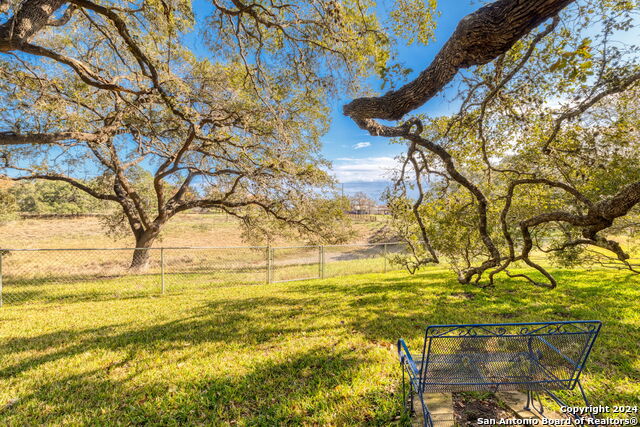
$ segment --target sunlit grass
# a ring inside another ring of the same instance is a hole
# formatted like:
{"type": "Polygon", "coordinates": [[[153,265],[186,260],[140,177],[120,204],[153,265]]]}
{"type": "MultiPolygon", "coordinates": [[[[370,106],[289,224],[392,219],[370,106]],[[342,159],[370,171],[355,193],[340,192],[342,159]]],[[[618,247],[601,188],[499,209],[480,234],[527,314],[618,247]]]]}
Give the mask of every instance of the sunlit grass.
{"type": "MultiPolygon", "coordinates": [[[[394,343],[401,336],[417,351],[426,325],[440,323],[598,319],[605,323],[582,378],[592,402],[600,405],[640,404],[640,279],[623,272],[597,271],[555,271],[561,285],[554,291],[533,288],[521,281],[499,279],[495,289],[482,290],[458,284],[451,273],[437,269],[414,276],[399,272],[289,283],[208,287],[200,290],[196,285],[204,276],[193,275],[193,287],[188,291],[141,297],[74,300],[0,308],[0,420],[7,425],[62,424],[104,424],[375,425],[402,423],[399,395],[400,375],[394,343]]],[[[580,404],[575,394],[565,394],[571,404],[580,404]]]]}

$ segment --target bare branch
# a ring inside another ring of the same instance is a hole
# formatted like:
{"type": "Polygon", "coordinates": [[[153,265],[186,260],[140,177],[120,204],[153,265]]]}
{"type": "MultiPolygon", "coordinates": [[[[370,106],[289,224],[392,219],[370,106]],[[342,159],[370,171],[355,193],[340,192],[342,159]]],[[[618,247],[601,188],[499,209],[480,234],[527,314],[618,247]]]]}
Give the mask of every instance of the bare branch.
{"type": "Polygon", "coordinates": [[[10,179],[15,181],[32,180],[42,179],[43,180],[56,181],[65,182],[85,192],[95,198],[108,201],[119,201],[117,197],[113,195],[100,193],[75,179],[67,176],[56,174],[33,174],[31,175],[11,178],[5,177],[6,179],[10,179]]]}
{"type": "Polygon", "coordinates": [[[609,88],[598,93],[589,99],[583,102],[578,106],[570,110],[563,113],[556,119],[551,133],[542,146],[542,151],[545,153],[550,153],[550,146],[557,136],[564,122],[579,116],[605,97],[625,91],[638,81],[640,81],[640,71],[625,78],[609,87],[609,88]]]}
{"type": "Polygon", "coordinates": [[[69,5],[61,17],[57,19],[51,19],[47,22],[46,26],[58,27],[66,25],[70,20],[73,15],[74,11],[76,10],[76,6],[74,5],[69,5]]]}

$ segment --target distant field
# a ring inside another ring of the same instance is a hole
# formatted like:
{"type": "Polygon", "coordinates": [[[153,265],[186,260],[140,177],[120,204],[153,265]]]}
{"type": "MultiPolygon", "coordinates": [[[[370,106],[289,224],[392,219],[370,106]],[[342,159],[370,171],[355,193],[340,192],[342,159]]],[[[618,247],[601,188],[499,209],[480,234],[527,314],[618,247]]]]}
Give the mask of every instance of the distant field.
{"type": "MultiPolygon", "coordinates": [[[[458,284],[450,271],[430,270],[413,276],[400,272],[267,285],[240,286],[234,285],[197,289],[202,277],[193,275],[189,292],[157,296],[26,305],[0,308],[0,418],[3,425],[286,425],[402,425],[406,420],[400,412],[400,373],[394,343],[403,336],[412,350],[418,351],[426,325],[442,323],[599,319],[604,324],[582,379],[592,403],[600,405],[640,405],[640,277],[622,272],[596,271],[554,271],[561,285],[554,291],[541,290],[519,281],[500,278],[495,289],[484,290],[458,284]]],[[[563,393],[571,405],[580,405],[576,393],[563,393]]]]}
{"type": "MultiPolygon", "coordinates": [[[[159,250],[152,251],[150,267],[142,273],[129,270],[132,251],[128,250],[12,252],[3,256],[3,284],[0,301],[6,306],[47,302],[55,304],[65,301],[120,299],[193,291],[230,286],[263,284],[268,281],[274,282],[387,271],[399,269],[386,258],[383,246],[326,246],[322,255],[318,248],[271,248],[271,261],[267,260],[267,248],[193,249],[163,250],[164,268],[161,267],[159,250]],[[271,265],[269,274],[266,268],[271,265]],[[324,262],[320,263],[321,255],[324,262]]],[[[403,250],[403,245],[387,245],[388,253],[403,250]]]]}
{"type": "MultiPolygon", "coordinates": [[[[163,236],[150,253],[149,267],[141,274],[129,269],[133,253],[130,249],[122,250],[10,252],[3,255],[3,286],[1,300],[3,304],[18,304],[39,301],[61,301],[67,299],[101,299],[151,295],[160,293],[162,288],[161,270],[164,274],[165,292],[173,292],[191,288],[196,278],[199,289],[213,286],[263,283],[268,280],[275,281],[335,276],[344,274],[382,272],[388,268],[383,247],[326,247],[324,252],[325,268],[321,269],[319,248],[277,248],[272,250],[271,275],[267,276],[267,248],[250,249],[238,247],[246,244],[240,237],[241,231],[237,221],[224,215],[180,215],[169,223],[163,236]],[[186,247],[225,247],[218,249],[170,249],[160,252],[159,247],[186,247]]],[[[26,219],[0,227],[0,248],[60,248],[64,249],[133,247],[130,240],[114,241],[105,236],[98,217],[56,219],[26,219]]],[[[384,227],[385,221],[357,222],[353,226],[359,233],[351,242],[368,242],[384,227]]],[[[275,245],[304,245],[305,242],[277,241],[275,245]]],[[[389,246],[389,253],[400,249],[389,246]]]]}
{"type": "MultiPolygon", "coordinates": [[[[0,248],[36,248],[133,247],[133,239],[126,238],[115,241],[106,235],[98,217],[83,217],[81,218],[46,219],[26,219],[16,221],[0,226],[0,248]]],[[[238,246],[247,245],[241,239],[239,226],[236,220],[221,214],[183,214],[175,217],[167,225],[160,239],[155,246],[238,246]]],[[[364,243],[384,225],[384,217],[380,216],[380,220],[373,222],[353,221],[357,236],[349,243],[364,243]]],[[[298,244],[305,243],[281,240],[273,244],[298,244]]]]}
{"type": "MultiPolygon", "coordinates": [[[[269,280],[278,281],[340,276],[349,274],[381,272],[398,268],[385,259],[384,254],[402,251],[404,246],[377,247],[325,247],[323,256],[317,247],[284,248],[276,247],[272,249],[271,274],[267,273],[268,258],[266,248],[172,249],[160,253],[159,247],[229,247],[245,245],[240,236],[240,229],[236,221],[223,215],[190,214],[179,216],[169,223],[162,238],[151,252],[149,268],[141,274],[130,270],[132,250],[13,252],[3,255],[3,278],[2,303],[11,305],[35,302],[117,298],[156,295],[162,292],[161,270],[164,259],[164,288],[166,292],[176,292],[193,288],[193,282],[199,290],[208,287],[263,283],[269,280]],[[323,270],[320,265],[320,256],[325,260],[323,270]]],[[[105,235],[97,217],[57,219],[26,219],[0,227],[0,248],[103,248],[133,247],[130,240],[113,241],[105,235]]],[[[382,215],[379,221],[354,223],[358,235],[352,243],[379,240],[386,223],[382,215]]],[[[543,253],[535,253],[535,259],[544,265],[550,266],[543,253]]],[[[283,246],[305,244],[301,242],[278,241],[273,244],[283,246]]],[[[636,241],[623,237],[618,240],[629,245],[636,241]]]]}

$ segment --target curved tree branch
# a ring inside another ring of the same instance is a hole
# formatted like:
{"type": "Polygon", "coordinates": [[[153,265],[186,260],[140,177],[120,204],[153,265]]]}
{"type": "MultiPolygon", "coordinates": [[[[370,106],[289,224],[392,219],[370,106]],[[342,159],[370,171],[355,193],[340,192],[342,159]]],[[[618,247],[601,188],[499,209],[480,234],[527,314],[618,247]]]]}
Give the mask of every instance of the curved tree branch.
{"type": "Polygon", "coordinates": [[[11,178],[8,178],[15,181],[34,180],[43,180],[65,182],[83,191],[97,199],[109,201],[119,201],[118,197],[113,195],[100,193],[90,187],[75,179],[70,177],[58,174],[35,174],[31,175],[11,178]]]}
{"type": "Polygon", "coordinates": [[[385,135],[390,131],[372,119],[399,120],[406,114],[421,106],[438,93],[452,80],[459,70],[473,66],[485,64],[506,52],[520,39],[545,20],[555,15],[574,0],[498,0],[479,9],[461,20],[453,34],[438,53],[433,61],[416,79],[397,90],[389,92],[379,97],[368,97],[355,99],[343,107],[344,114],[350,117],[362,128],[375,135],[385,135]]]}
{"type": "Polygon", "coordinates": [[[603,90],[574,108],[561,114],[555,121],[553,127],[552,132],[542,145],[542,152],[546,154],[551,152],[550,146],[557,136],[564,122],[579,116],[605,97],[615,94],[620,93],[624,91],[640,80],[640,71],[618,81],[607,89],[603,90]]]}

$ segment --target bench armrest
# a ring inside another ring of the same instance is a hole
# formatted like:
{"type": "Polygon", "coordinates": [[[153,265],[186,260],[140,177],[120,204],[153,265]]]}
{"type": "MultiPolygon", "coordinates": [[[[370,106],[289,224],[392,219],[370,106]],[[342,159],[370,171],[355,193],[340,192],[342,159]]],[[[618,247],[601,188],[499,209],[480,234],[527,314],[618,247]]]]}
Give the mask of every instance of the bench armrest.
{"type": "Polygon", "coordinates": [[[405,367],[412,378],[415,379],[419,377],[419,371],[407,346],[403,339],[399,339],[397,344],[398,352],[401,363],[405,367]]]}

